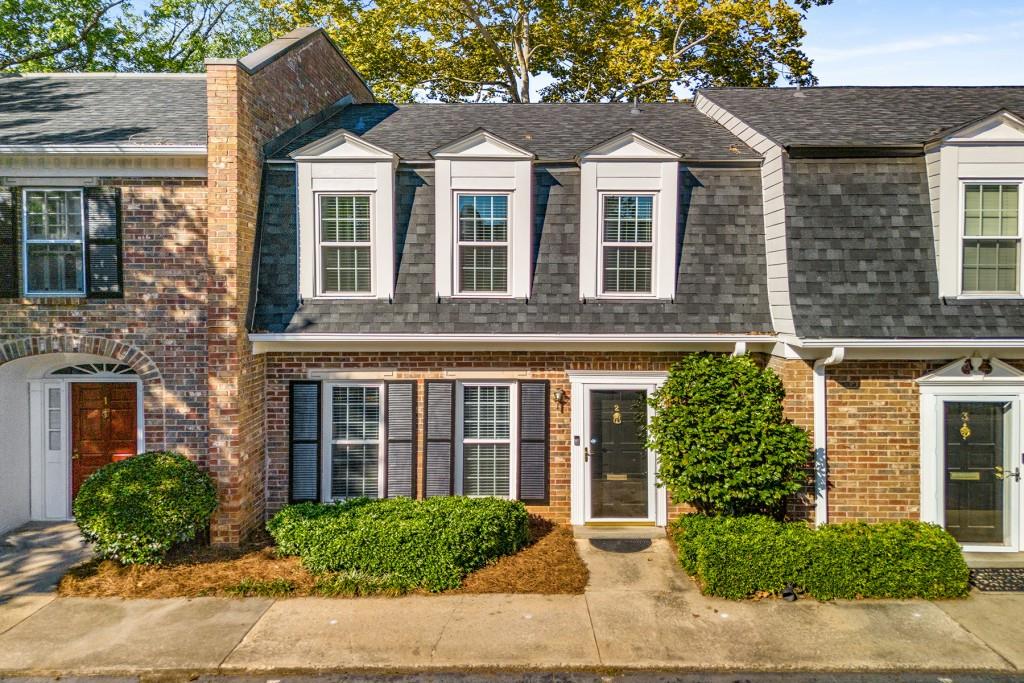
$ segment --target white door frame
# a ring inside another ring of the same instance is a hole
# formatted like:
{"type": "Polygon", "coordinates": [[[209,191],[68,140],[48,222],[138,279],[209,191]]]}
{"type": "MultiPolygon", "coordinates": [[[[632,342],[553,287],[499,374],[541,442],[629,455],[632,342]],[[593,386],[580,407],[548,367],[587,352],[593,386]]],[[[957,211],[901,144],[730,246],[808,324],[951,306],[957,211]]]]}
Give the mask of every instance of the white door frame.
{"type": "MultiPolygon", "coordinates": [[[[1003,465],[1011,472],[1018,467],[1024,468],[1021,458],[1021,445],[1023,416],[1021,410],[1024,405],[1024,373],[995,359],[989,360],[993,367],[989,375],[984,375],[976,370],[965,375],[961,369],[967,359],[962,359],[918,380],[920,387],[920,460],[921,520],[944,526],[945,494],[944,459],[944,402],[951,401],[1005,402],[1010,404],[1010,420],[1006,461],[1003,465]]],[[[1010,479],[1008,492],[1004,499],[1009,511],[1008,543],[1003,545],[985,544],[960,544],[964,552],[1018,552],[1021,548],[1022,515],[1024,513],[1024,483],[1010,479]]],[[[975,359],[972,364],[977,368],[981,359],[975,359]]]]}
{"type": "MultiPolygon", "coordinates": [[[[585,371],[570,371],[571,423],[571,524],[582,525],[589,521],[591,507],[589,497],[589,467],[584,455],[584,448],[588,446],[590,405],[588,393],[592,390],[608,389],[619,390],[627,389],[646,390],[649,394],[664,382],[667,376],[666,372],[644,372],[616,373],[585,371]]],[[[624,523],[648,522],[660,526],[667,525],[667,494],[665,488],[656,482],[657,462],[656,453],[648,450],[649,482],[648,507],[650,513],[647,519],[634,518],[618,520],[601,518],[602,523],[620,521],[624,523]]],[[[653,413],[648,407],[648,420],[653,413]]]]}
{"type": "Polygon", "coordinates": [[[71,510],[71,482],[72,398],[71,385],[77,383],[134,383],[136,387],[136,452],[145,452],[145,420],[143,383],[138,376],[109,373],[99,373],[94,375],[52,376],[30,380],[30,447],[31,473],[30,516],[33,521],[69,520],[73,518],[71,510]],[[49,439],[47,398],[49,389],[60,390],[60,450],[49,450],[48,445],[49,439]]]}

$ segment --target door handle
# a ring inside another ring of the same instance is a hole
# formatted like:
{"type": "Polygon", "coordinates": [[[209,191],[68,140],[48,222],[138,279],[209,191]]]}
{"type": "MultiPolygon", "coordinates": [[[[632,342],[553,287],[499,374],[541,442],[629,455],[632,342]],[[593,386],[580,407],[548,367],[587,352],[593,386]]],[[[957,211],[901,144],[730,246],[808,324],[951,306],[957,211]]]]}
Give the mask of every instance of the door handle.
{"type": "Polygon", "coordinates": [[[1006,472],[1002,466],[997,466],[993,468],[995,478],[1002,480],[1012,478],[1019,483],[1020,480],[1020,468],[1016,467],[1012,472],[1006,472]]]}
{"type": "Polygon", "coordinates": [[[585,447],[584,450],[584,456],[585,462],[589,461],[589,455],[590,457],[589,451],[589,447],[585,447]]]}

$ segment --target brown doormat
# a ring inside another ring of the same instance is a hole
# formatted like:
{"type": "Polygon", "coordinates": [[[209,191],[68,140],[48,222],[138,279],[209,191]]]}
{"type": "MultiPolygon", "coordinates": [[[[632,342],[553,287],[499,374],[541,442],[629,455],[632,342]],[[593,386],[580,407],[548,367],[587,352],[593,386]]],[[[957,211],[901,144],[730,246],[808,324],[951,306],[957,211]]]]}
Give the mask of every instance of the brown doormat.
{"type": "Polygon", "coordinates": [[[1024,568],[980,568],[971,570],[970,582],[972,586],[983,592],[1024,592],[1024,568]]]}

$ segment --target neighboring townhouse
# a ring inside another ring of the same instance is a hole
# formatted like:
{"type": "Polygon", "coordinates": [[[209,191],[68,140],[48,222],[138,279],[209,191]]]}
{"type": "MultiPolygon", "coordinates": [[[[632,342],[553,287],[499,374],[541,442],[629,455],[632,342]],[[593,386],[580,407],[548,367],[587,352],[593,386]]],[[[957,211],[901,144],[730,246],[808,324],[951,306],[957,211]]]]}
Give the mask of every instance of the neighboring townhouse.
{"type": "Polygon", "coordinates": [[[790,514],[820,522],[919,518],[944,524],[969,549],[1018,550],[1022,504],[1019,473],[1024,373],[1020,229],[1024,155],[1024,88],[838,88],[700,91],[692,104],[379,104],[322,32],[303,29],[241,60],[211,61],[205,76],[0,76],[0,141],[0,206],[16,208],[0,215],[0,272],[0,467],[0,524],[68,517],[71,492],[89,469],[143,447],[183,450],[214,474],[222,495],[213,540],[235,542],[288,502],[367,496],[497,495],[522,499],[534,513],[573,523],[664,525],[675,514],[638,431],[650,416],[646,401],[676,359],[693,352],[749,353],[781,374],[787,390],[786,414],[813,432],[816,455],[808,493],[791,501],[790,514]]]}
{"type": "Polygon", "coordinates": [[[834,521],[916,518],[942,524],[969,550],[1020,550],[1022,504],[1022,398],[1024,394],[1024,310],[1021,245],[1024,168],[1024,87],[864,87],[762,90],[722,89],[699,92],[694,105],[762,153],[768,288],[774,328],[779,339],[790,396],[812,394],[815,437],[821,467],[827,452],[828,489],[819,489],[817,517],[834,521]]]}
{"type": "Polygon", "coordinates": [[[276,135],[344,97],[372,102],[372,95],[322,31],[295,31],[242,60],[213,60],[200,75],[128,74],[0,75],[0,476],[0,531],[33,520],[68,519],[71,496],[86,476],[107,461],[146,449],[176,449],[194,458],[214,475],[222,496],[212,538],[231,543],[263,516],[262,395],[261,363],[249,355],[245,327],[263,146],[276,135]]]}

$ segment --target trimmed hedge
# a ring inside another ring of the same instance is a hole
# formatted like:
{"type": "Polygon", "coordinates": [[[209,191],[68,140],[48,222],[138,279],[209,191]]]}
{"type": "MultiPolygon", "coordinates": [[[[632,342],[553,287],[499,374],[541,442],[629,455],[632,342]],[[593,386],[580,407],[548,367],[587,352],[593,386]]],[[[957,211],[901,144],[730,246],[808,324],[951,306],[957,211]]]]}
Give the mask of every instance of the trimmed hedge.
{"type": "Polygon", "coordinates": [[[271,519],[267,527],[282,554],[299,556],[307,569],[318,574],[329,572],[356,572],[384,579],[395,590],[425,589],[439,591],[458,587],[466,574],[524,546],[529,537],[528,514],[522,502],[488,498],[438,497],[424,500],[401,498],[382,500],[354,499],[334,504],[302,503],[285,508],[271,519]]]}
{"type": "Polygon", "coordinates": [[[95,550],[100,557],[115,559],[125,564],[145,564],[160,563],[173,544],[191,540],[208,525],[211,516],[217,506],[217,492],[212,480],[185,456],[172,452],[149,452],[106,465],[91,475],[81,486],[73,504],[73,512],[77,523],[86,539],[95,544],[95,550]]]}
{"type": "Polygon", "coordinates": [[[739,600],[760,593],[781,593],[788,583],[821,600],[867,598],[960,598],[969,592],[969,573],[956,540],[939,526],[911,521],[825,525],[816,529],[800,522],[780,522],[763,516],[719,517],[688,515],[677,520],[674,529],[681,564],[688,573],[698,579],[705,594],[739,600]]]}

